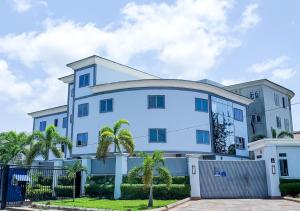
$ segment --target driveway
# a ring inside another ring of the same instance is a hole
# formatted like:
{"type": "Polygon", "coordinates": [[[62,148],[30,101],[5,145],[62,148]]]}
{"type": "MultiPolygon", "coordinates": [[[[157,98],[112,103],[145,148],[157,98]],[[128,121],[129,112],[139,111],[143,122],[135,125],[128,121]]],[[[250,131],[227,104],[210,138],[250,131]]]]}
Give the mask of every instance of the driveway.
{"type": "Polygon", "coordinates": [[[276,200],[266,199],[206,199],[204,200],[189,201],[174,208],[169,210],[176,211],[232,211],[286,211],[300,211],[300,203],[285,200],[281,199],[276,200]]]}

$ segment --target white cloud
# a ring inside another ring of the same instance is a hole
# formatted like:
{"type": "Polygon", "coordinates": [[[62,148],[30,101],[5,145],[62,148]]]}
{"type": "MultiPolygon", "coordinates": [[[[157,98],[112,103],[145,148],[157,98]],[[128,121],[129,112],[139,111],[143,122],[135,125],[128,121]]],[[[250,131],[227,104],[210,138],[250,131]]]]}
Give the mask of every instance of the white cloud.
{"type": "Polygon", "coordinates": [[[13,3],[13,7],[17,12],[22,13],[23,13],[29,10],[32,6],[31,0],[13,0],[12,3],[13,3]]]}
{"type": "Polygon", "coordinates": [[[225,86],[227,86],[235,84],[241,83],[245,81],[244,79],[225,79],[221,81],[221,85],[222,84],[225,86]]]}
{"type": "Polygon", "coordinates": [[[27,83],[17,79],[17,78],[13,73],[13,72],[9,70],[8,65],[6,61],[0,59],[0,101],[4,101],[8,99],[20,99],[27,96],[31,95],[32,91],[32,87],[27,83]]]}
{"type": "Polygon", "coordinates": [[[159,3],[144,4],[128,3],[122,10],[122,17],[119,22],[101,28],[92,23],[83,24],[72,21],[58,21],[47,19],[44,23],[44,28],[40,31],[34,31],[18,34],[11,34],[0,37],[0,52],[11,60],[19,61],[30,69],[43,69],[46,80],[33,79],[29,82],[34,90],[31,96],[24,100],[17,102],[15,106],[33,109],[42,108],[66,103],[64,97],[57,99],[58,93],[65,93],[66,86],[55,78],[70,73],[64,64],[95,54],[106,57],[125,64],[130,64],[138,56],[145,53],[153,53],[156,64],[160,64],[160,70],[151,73],[160,73],[167,77],[197,80],[205,77],[216,64],[224,52],[240,45],[240,41],[233,36],[231,27],[227,22],[227,14],[232,6],[232,0],[204,0],[200,1],[190,0],[179,0],[173,4],[159,3]]]}
{"type": "Polygon", "coordinates": [[[296,73],[296,71],[291,68],[284,68],[280,69],[276,69],[272,71],[272,74],[271,79],[275,81],[280,81],[287,80],[293,77],[296,73]]]}
{"type": "Polygon", "coordinates": [[[250,29],[254,27],[259,23],[261,19],[259,15],[257,14],[258,4],[254,3],[249,5],[248,5],[244,12],[243,12],[242,16],[242,20],[238,28],[241,29],[250,29]]]}
{"type": "Polygon", "coordinates": [[[285,64],[285,63],[289,58],[286,56],[281,56],[274,59],[271,59],[264,61],[260,63],[255,64],[250,67],[250,71],[256,73],[263,73],[268,71],[272,69],[280,67],[285,64]]]}

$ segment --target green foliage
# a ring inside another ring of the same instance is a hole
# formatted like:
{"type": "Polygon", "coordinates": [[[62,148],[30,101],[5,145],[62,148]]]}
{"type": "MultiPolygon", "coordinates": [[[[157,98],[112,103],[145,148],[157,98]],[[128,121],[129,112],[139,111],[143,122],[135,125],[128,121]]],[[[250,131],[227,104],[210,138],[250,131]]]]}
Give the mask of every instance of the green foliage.
{"type": "Polygon", "coordinates": [[[40,175],[37,177],[38,185],[47,186],[52,186],[53,177],[51,176],[44,176],[40,175]]]}
{"type": "Polygon", "coordinates": [[[294,138],[294,137],[293,133],[292,133],[288,131],[282,131],[278,134],[277,135],[277,131],[272,127],[271,126],[272,138],[294,138]]]}
{"type": "Polygon", "coordinates": [[[280,190],[282,195],[286,196],[287,195],[292,195],[290,196],[295,197],[300,194],[300,183],[298,182],[289,182],[287,183],[281,183],[279,186],[280,190]]]}
{"type": "Polygon", "coordinates": [[[85,167],[82,165],[81,161],[78,160],[70,166],[68,166],[67,171],[67,177],[72,178],[70,179],[74,179],[76,176],[77,172],[82,172],[82,171],[86,172],[87,171],[85,167]]]}
{"type": "MultiPolygon", "coordinates": [[[[189,176],[173,176],[172,179],[172,184],[188,184],[190,183],[189,178],[189,176]]],[[[165,184],[165,181],[159,176],[154,176],[153,179],[153,184],[165,184]]],[[[136,177],[132,178],[132,184],[143,184],[142,178],[140,177],[136,177]]],[[[129,183],[128,176],[124,176],[123,179],[123,184],[129,183]]]]}
{"type": "Polygon", "coordinates": [[[58,179],[58,185],[72,186],[73,185],[73,181],[71,177],[70,179],[68,176],[59,176],[58,179]]]}
{"type": "MultiPolygon", "coordinates": [[[[161,185],[153,185],[153,195],[155,199],[159,199],[163,200],[168,199],[181,199],[186,198],[190,196],[190,185],[186,185],[172,184],[169,189],[166,185],[163,184],[159,184],[161,185]]],[[[144,185],[140,184],[122,184],[121,187],[122,199],[147,199],[149,196],[149,187],[145,187],[144,185]]]]}
{"type": "Polygon", "coordinates": [[[72,197],[73,193],[73,186],[65,186],[59,185],[55,187],[54,188],[56,197],[72,197]]]}
{"type": "Polygon", "coordinates": [[[256,141],[266,138],[265,137],[264,135],[258,134],[259,135],[255,135],[253,136],[251,141],[253,142],[256,141]]]}
{"type": "Polygon", "coordinates": [[[105,126],[99,130],[99,138],[96,156],[98,158],[104,159],[107,155],[108,154],[109,146],[114,144],[115,148],[115,152],[122,152],[121,147],[122,146],[126,151],[132,155],[134,153],[134,149],[135,147],[133,138],[131,132],[127,129],[122,129],[120,128],[124,125],[129,125],[128,121],[124,119],[120,119],[120,120],[116,122],[112,128],[105,126]]]}
{"type": "Polygon", "coordinates": [[[29,185],[26,188],[26,198],[30,199],[31,200],[41,200],[51,199],[53,198],[52,193],[52,191],[51,186],[39,186],[33,187],[29,185]]]}
{"type": "Polygon", "coordinates": [[[300,183],[300,179],[282,179],[281,177],[280,182],[280,184],[285,183],[300,183]]]}
{"type": "Polygon", "coordinates": [[[85,191],[86,195],[90,196],[91,197],[96,197],[109,199],[113,199],[114,195],[114,186],[112,185],[100,184],[92,183],[94,184],[89,184],[85,185],[85,191]]]}
{"type": "Polygon", "coordinates": [[[46,129],[44,133],[43,133],[39,131],[34,132],[32,135],[36,141],[31,147],[29,151],[26,156],[26,162],[27,164],[31,164],[36,157],[40,155],[45,159],[43,160],[49,160],[49,155],[50,151],[52,152],[55,157],[60,158],[62,157],[62,153],[57,147],[58,144],[63,144],[67,146],[70,151],[72,147],[72,141],[66,137],[61,136],[56,129],[57,128],[53,125],[49,125],[46,129]]]}
{"type": "Polygon", "coordinates": [[[115,177],[112,175],[106,175],[104,176],[89,176],[87,180],[87,183],[92,184],[106,184],[106,185],[110,184],[114,184],[115,177]]]}

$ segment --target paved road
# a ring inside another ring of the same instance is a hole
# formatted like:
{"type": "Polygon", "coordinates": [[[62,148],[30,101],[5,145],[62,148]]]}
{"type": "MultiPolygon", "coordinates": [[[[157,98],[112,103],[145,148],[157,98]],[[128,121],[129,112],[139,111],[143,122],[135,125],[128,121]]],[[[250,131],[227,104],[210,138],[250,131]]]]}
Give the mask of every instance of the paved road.
{"type": "Polygon", "coordinates": [[[255,199],[208,199],[206,200],[189,201],[176,207],[170,210],[175,211],[300,211],[300,203],[285,200],[281,199],[277,200],[255,199]]]}

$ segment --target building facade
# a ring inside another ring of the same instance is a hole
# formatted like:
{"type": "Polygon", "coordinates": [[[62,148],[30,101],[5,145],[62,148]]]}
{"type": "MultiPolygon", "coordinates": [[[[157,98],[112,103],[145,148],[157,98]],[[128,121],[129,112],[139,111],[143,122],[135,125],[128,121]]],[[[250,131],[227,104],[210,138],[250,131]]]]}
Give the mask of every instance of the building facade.
{"type": "Polygon", "coordinates": [[[277,134],[283,131],[293,132],[292,118],[291,109],[291,100],[295,94],[290,90],[266,79],[251,81],[243,83],[233,85],[225,87],[224,88],[233,92],[249,98],[253,100],[254,102],[250,104],[247,110],[247,123],[248,127],[249,139],[251,141],[253,136],[258,135],[262,135],[269,138],[272,138],[272,128],[276,130],[277,134]]]}
{"type": "MultiPolygon", "coordinates": [[[[49,124],[55,124],[61,134],[70,138],[73,142],[72,152],[65,153],[67,157],[79,158],[95,155],[98,143],[98,131],[105,125],[111,126],[118,120],[122,118],[130,121],[130,130],[133,135],[135,143],[135,151],[151,152],[155,150],[162,150],[169,156],[182,156],[189,153],[203,154],[205,159],[228,159],[245,158],[249,156],[247,148],[248,140],[246,108],[253,100],[217,86],[202,82],[172,79],[161,79],[157,77],[97,56],[92,56],[66,65],[74,70],[74,74],[63,77],[59,79],[68,85],[68,94],[67,105],[30,113],[34,119],[33,130],[44,130],[49,124]]],[[[109,150],[113,152],[114,146],[109,150]]]]}

